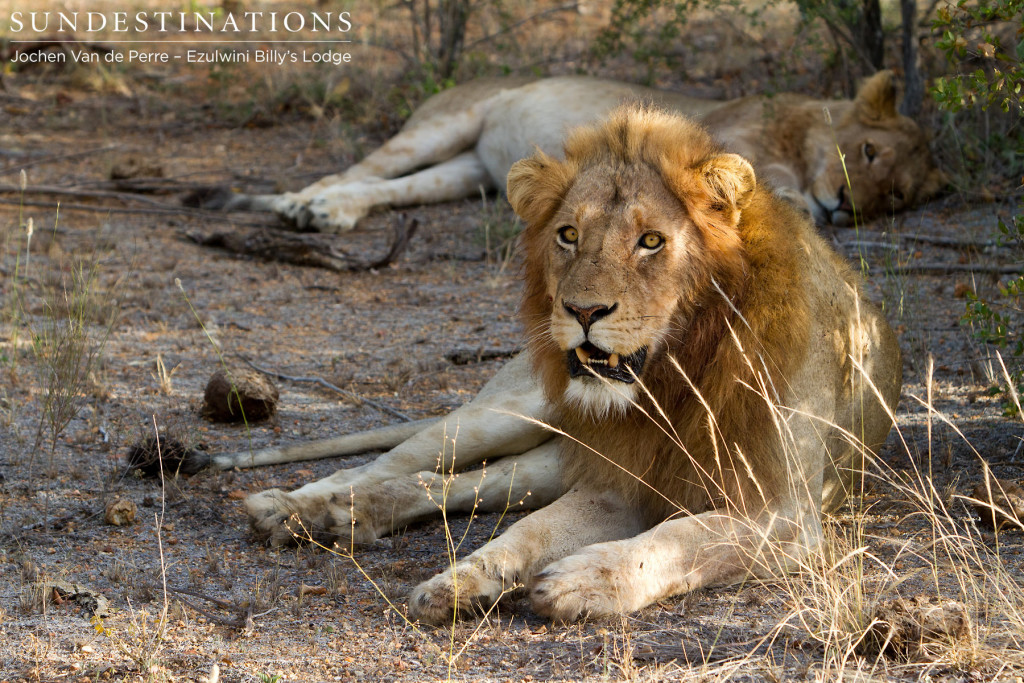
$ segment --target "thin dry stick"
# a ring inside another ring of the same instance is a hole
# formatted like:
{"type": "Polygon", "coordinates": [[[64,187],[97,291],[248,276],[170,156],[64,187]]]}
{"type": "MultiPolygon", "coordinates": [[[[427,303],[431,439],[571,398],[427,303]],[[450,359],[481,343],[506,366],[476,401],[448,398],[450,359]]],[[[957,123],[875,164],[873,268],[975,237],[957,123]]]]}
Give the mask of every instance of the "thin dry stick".
{"type": "MultiPolygon", "coordinates": [[[[62,210],[70,210],[111,213],[150,215],[165,215],[188,216],[213,220],[224,221],[226,213],[218,211],[208,211],[175,206],[166,204],[161,207],[117,207],[102,205],[96,205],[30,200],[19,201],[0,198],[0,205],[27,206],[35,206],[45,208],[58,208],[62,210]]],[[[247,223],[244,225],[265,226],[265,223],[247,223]]],[[[236,225],[243,224],[236,221],[231,222],[236,225]]]]}
{"type": "Polygon", "coordinates": [[[974,240],[954,238],[936,235],[906,233],[898,236],[899,241],[918,242],[940,246],[974,248],[988,248],[1000,246],[996,240],[974,240]]]}
{"type": "Polygon", "coordinates": [[[122,147],[121,145],[109,145],[102,147],[82,151],[65,154],[58,154],[39,158],[23,162],[14,163],[0,170],[0,176],[15,173],[36,166],[100,154],[118,149],[122,147]]]}
{"type": "Polygon", "coordinates": [[[952,272],[980,272],[998,274],[1018,275],[1024,272],[1024,268],[1020,265],[953,264],[948,264],[930,262],[926,263],[911,264],[881,268],[869,268],[869,273],[874,274],[882,272],[893,274],[944,274],[952,272]]]}
{"type": "Polygon", "coordinates": [[[0,193],[8,194],[15,193],[55,195],[85,198],[110,199],[131,202],[137,202],[161,208],[178,208],[163,202],[159,201],[143,195],[134,193],[105,190],[90,190],[72,187],[66,187],[42,185],[29,186],[23,189],[18,185],[0,184],[0,193]]]}
{"type": "Polygon", "coordinates": [[[289,376],[276,371],[260,367],[244,356],[238,354],[238,358],[257,371],[281,380],[305,383],[314,383],[359,402],[367,404],[377,410],[391,415],[405,421],[412,421],[412,418],[405,414],[373,400],[361,396],[353,392],[341,388],[320,377],[308,376],[289,376]]]}

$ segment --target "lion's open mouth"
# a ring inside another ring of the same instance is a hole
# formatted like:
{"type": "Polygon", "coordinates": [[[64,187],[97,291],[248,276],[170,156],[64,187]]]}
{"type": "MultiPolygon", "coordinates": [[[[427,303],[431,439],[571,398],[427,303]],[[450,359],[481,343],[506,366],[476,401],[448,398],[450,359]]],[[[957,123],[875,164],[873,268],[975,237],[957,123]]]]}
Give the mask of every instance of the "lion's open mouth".
{"type": "Polygon", "coordinates": [[[646,359],[647,349],[643,348],[627,356],[603,351],[589,342],[583,344],[567,352],[567,359],[570,376],[574,378],[580,376],[592,377],[594,373],[608,379],[632,384],[642,371],[646,359]]]}

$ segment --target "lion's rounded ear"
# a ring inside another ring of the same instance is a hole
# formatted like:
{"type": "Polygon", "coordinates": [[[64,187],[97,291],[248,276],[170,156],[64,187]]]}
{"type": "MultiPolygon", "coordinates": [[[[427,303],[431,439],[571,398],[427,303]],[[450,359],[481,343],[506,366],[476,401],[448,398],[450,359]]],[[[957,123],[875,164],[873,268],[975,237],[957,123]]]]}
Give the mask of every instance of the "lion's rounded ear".
{"type": "Polygon", "coordinates": [[[536,225],[546,222],[555,211],[568,188],[569,175],[565,164],[542,152],[538,149],[533,156],[519,161],[512,165],[508,175],[506,193],[512,208],[527,226],[536,225]]]}
{"type": "Polygon", "coordinates": [[[897,108],[901,99],[897,78],[891,70],[882,70],[865,80],[862,84],[854,101],[857,113],[861,121],[868,123],[898,116],[897,108]]]}
{"type": "Polygon", "coordinates": [[[728,210],[736,211],[744,209],[751,199],[756,185],[756,177],[752,166],[743,156],[729,153],[717,155],[702,164],[700,174],[704,189],[711,201],[712,205],[719,205],[723,211],[728,210]]]}

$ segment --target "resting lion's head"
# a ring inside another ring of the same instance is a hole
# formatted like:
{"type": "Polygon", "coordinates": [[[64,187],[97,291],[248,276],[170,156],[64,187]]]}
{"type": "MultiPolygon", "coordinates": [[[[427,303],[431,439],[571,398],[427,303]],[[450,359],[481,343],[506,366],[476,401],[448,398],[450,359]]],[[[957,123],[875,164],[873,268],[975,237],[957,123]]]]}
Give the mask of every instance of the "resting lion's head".
{"type": "MultiPolygon", "coordinates": [[[[526,225],[523,241],[526,251],[524,300],[521,309],[539,377],[551,401],[596,415],[623,412],[640,394],[637,378],[647,387],[670,383],[656,381],[667,370],[666,357],[694,359],[695,366],[683,369],[695,378],[725,332],[723,327],[742,292],[751,256],[747,243],[782,241],[773,227],[759,237],[758,226],[775,220],[780,210],[790,221],[805,221],[789,206],[757,186],[752,166],[740,155],[724,153],[703,129],[684,118],[632,105],[615,111],[605,124],[575,130],[566,141],[564,162],[539,152],[513,166],[508,177],[508,198],[526,225]]],[[[771,286],[785,287],[784,276],[771,286]]]]}
{"type": "MultiPolygon", "coordinates": [[[[895,77],[891,71],[881,71],[865,81],[854,100],[827,105],[828,118],[815,111],[806,139],[807,187],[805,197],[818,221],[844,225],[852,223],[854,211],[862,218],[890,214],[926,201],[937,194],[948,183],[945,175],[935,166],[926,135],[914,121],[898,113],[900,98],[895,77]]],[[[803,121],[791,121],[796,125],[805,125],[803,121]]],[[[780,128],[787,122],[779,121],[780,128]]]]}

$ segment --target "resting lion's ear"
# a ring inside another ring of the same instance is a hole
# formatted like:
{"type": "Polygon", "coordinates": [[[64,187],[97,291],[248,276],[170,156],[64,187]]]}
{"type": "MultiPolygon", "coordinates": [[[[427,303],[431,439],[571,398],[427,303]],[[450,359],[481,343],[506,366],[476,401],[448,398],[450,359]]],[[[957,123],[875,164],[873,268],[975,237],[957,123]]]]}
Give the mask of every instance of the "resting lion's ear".
{"type": "Polygon", "coordinates": [[[734,224],[738,221],[738,212],[745,208],[752,198],[756,183],[756,176],[750,163],[744,158],[736,154],[719,154],[704,162],[700,167],[699,172],[703,188],[710,200],[712,210],[737,214],[728,221],[734,224]]]}
{"type": "Polygon", "coordinates": [[[507,178],[507,197],[515,213],[529,226],[545,223],[554,213],[568,188],[570,176],[565,164],[542,152],[538,149],[533,156],[519,161],[512,165],[507,178]]]}
{"type": "Polygon", "coordinates": [[[882,70],[865,80],[862,84],[854,101],[857,113],[860,120],[866,123],[874,122],[888,118],[894,118],[898,116],[897,109],[901,98],[897,78],[891,70],[882,70]]]}

